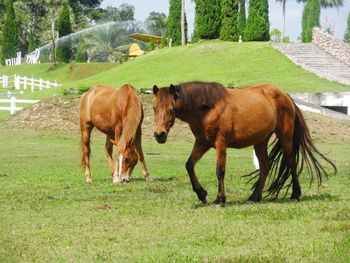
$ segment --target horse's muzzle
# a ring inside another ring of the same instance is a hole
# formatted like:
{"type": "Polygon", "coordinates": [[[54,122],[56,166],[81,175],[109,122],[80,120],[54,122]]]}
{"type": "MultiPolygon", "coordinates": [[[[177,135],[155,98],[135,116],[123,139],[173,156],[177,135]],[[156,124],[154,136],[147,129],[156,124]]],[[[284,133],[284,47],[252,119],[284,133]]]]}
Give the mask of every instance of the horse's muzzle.
{"type": "Polygon", "coordinates": [[[159,133],[155,132],[154,131],[154,136],[158,143],[162,144],[166,142],[167,137],[167,133],[163,131],[159,133]]]}

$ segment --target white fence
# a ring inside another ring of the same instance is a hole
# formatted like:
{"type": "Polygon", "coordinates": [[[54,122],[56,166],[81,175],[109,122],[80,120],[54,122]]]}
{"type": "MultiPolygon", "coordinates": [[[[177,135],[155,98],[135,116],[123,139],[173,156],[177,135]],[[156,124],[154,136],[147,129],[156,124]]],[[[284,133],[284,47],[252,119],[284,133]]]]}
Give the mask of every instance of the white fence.
{"type": "Polygon", "coordinates": [[[25,77],[18,76],[16,75],[10,76],[2,75],[4,76],[0,76],[0,85],[1,83],[3,88],[7,88],[11,87],[10,82],[16,90],[21,90],[21,89],[25,90],[30,89],[33,93],[35,90],[35,88],[39,88],[37,89],[40,90],[47,89],[60,86],[62,86],[56,82],[52,82],[41,79],[36,79],[32,77],[28,77],[24,76],[25,77]]]}
{"type": "Polygon", "coordinates": [[[20,65],[21,63],[21,52],[17,52],[17,57],[15,58],[5,59],[5,62],[6,66],[11,66],[20,65]]]}
{"type": "Polygon", "coordinates": [[[40,101],[38,100],[29,100],[17,99],[14,97],[9,98],[11,99],[0,99],[0,103],[10,103],[10,107],[0,106],[0,110],[10,111],[10,114],[14,114],[15,112],[23,109],[23,107],[18,107],[17,104],[34,104],[40,101]]]}

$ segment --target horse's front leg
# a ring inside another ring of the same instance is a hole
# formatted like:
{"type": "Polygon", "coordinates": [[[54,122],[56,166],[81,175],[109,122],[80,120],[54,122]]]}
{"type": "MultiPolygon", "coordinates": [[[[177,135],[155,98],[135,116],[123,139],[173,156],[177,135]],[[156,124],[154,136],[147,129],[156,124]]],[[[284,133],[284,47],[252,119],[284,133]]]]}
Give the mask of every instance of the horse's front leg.
{"type": "Polygon", "coordinates": [[[146,165],[142,148],[142,143],[141,128],[139,127],[137,131],[136,137],[135,140],[136,140],[135,143],[136,150],[138,157],[139,160],[141,164],[141,168],[145,181],[153,181],[153,179],[149,174],[146,165]]]}
{"type": "Polygon", "coordinates": [[[201,143],[196,140],[192,150],[191,154],[186,163],[186,169],[190,178],[190,179],[192,186],[193,191],[197,194],[199,200],[203,202],[205,204],[208,202],[207,197],[207,193],[201,185],[198,180],[194,169],[195,165],[202,156],[209,150],[210,146],[204,143],[201,143]]]}
{"type": "Polygon", "coordinates": [[[226,200],[226,197],[224,183],[225,176],[226,158],[226,145],[224,141],[224,139],[218,139],[215,144],[217,157],[216,162],[217,163],[216,168],[216,173],[218,181],[218,194],[216,199],[213,204],[217,204],[221,205],[225,204],[226,200]]]}

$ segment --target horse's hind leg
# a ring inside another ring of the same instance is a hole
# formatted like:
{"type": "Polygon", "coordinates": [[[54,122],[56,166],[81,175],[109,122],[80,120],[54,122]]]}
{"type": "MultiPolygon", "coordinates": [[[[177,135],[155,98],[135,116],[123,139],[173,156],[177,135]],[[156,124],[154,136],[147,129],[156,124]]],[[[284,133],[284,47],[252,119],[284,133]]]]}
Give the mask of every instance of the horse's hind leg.
{"type": "Polygon", "coordinates": [[[86,182],[92,182],[92,178],[91,174],[89,160],[90,162],[90,154],[91,150],[90,145],[90,140],[91,132],[93,128],[93,125],[88,123],[83,123],[85,124],[81,124],[81,132],[82,152],[82,159],[81,161],[82,165],[85,170],[86,182]]]}
{"type": "Polygon", "coordinates": [[[111,172],[112,178],[115,168],[113,158],[113,144],[111,140],[112,139],[114,139],[114,136],[107,135],[106,138],[105,149],[106,155],[111,172]]]}
{"type": "Polygon", "coordinates": [[[269,171],[269,164],[267,148],[268,143],[269,139],[266,140],[254,146],[255,153],[258,159],[259,163],[260,171],[260,175],[257,182],[256,181],[256,185],[252,194],[248,199],[248,201],[253,202],[257,202],[261,201],[266,179],[268,175],[269,171]]]}
{"type": "Polygon", "coordinates": [[[295,200],[299,202],[301,194],[301,189],[297,172],[296,155],[295,157],[293,146],[293,129],[291,129],[287,131],[282,135],[277,134],[279,141],[280,141],[283,148],[285,157],[289,166],[292,178],[292,191],[291,200],[295,200]]]}

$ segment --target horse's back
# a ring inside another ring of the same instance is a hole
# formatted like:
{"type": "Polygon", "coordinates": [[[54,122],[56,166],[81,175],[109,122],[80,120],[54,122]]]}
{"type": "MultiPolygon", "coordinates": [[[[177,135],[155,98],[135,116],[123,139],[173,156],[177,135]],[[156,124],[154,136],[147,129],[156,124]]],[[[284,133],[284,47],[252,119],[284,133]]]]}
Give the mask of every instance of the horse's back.
{"type": "Polygon", "coordinates": [[[90,122],[94,126],[101,131],[105,133],[113,133],[117,130],[122,130],[122,121],[124,112],[130,98],[134,98],[136,96],[138,100],[137,91],[130,85],[126,84],[121,87],[117,89],[109,86],[101,85],[97,85],[93,87],[82,96],[80,107],[80,116],[81,122],[90,122]]]}

